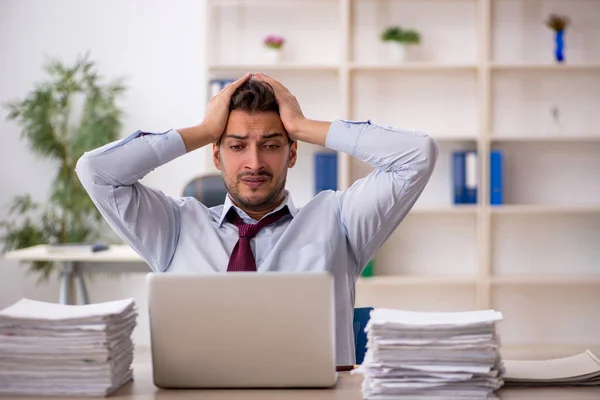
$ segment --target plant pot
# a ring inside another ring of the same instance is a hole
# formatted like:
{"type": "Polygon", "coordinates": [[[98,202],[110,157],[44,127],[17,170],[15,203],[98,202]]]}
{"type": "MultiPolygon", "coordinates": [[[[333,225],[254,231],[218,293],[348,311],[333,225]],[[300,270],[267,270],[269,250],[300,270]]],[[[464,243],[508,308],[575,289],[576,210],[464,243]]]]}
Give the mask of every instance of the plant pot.
{"type": "Polygon", "coordinates": [[[403,43],[395,42],[389,42],[388,45],[388,51],[390,60],[394,62],[401,62],[405,61],[406,57],[406,47],[403,43]]]}
{"type": "Polygon", "coordinates": [[[281,60],[281,49],[272,48],[268,47],[267,49],[266,47],[266,60],[268,63],[275,64],[280,62],[281,60]]]}

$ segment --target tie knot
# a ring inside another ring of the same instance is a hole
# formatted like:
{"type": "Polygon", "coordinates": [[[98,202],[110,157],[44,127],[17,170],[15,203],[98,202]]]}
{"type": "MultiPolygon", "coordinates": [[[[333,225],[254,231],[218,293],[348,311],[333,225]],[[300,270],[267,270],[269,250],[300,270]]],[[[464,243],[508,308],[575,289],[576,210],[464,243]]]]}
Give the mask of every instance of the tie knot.
{"type": "Polygon", "coordinates": [[[287,206],[280,210],[261,219],[258,223],[254,224],[245,224],[241,218],[237,213],[234,208],[231,208],[228,218],[232,223],[238,227],[239,233],[239,237],[253,238],[262,228],[266,226],[274,223],[289,213],[287,206]]]}

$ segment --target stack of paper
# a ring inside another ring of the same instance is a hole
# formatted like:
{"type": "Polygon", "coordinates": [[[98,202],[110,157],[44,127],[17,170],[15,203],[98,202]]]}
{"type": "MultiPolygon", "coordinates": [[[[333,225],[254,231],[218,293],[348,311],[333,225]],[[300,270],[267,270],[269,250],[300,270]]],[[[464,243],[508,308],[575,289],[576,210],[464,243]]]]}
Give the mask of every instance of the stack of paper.
{"type": "Polygon", "coordinates": [[[562,358],[557,358],[542,360],[505,360],[505,379],[506,385],[525,386],[591,386],[600,385],[600,360],[589,349],[584,352],[579,354],[562,358]]]}
{"type": "Polygon", "coordinates": [[[64,305],[24,299],[0,311],[0,395],[51,395],[108,396],[132,378],[133,344],[131,335],[137,321],[137,311],[133,299],[129,299],[88,305],[64,305]]]}
{"type": "Polygon", "coordinates": [[[495,323],[502,319],[502,314],[493,310],[449,313],[416,312],[382,309],[375,309],[366,328],[367,336],[367,350],[364,361],[354,372],[364,375],[362,390],[364,399],[416,398],[465,399],[496,399],[494,392],[503,385],[504,369],[499,350],[500,345],[495,323]]]}

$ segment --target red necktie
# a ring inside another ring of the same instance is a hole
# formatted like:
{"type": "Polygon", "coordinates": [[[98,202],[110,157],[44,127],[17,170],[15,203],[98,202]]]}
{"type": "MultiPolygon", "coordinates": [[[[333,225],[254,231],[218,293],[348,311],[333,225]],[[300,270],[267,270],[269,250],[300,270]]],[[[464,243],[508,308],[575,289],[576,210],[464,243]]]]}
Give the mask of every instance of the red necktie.
{"type": "Polygon", "coordinates": [[[250,246],[250,241],[263,227],[274,223],[289,213],[287,206],[276,212],[265,217],[255,224],[245,224],[233,207],[228,214],[228,220],[239,228],[239,238],[232,252],[229,262],[227,272],[242,271],[256,271],[256,266],[255,259],[250,246]]]}

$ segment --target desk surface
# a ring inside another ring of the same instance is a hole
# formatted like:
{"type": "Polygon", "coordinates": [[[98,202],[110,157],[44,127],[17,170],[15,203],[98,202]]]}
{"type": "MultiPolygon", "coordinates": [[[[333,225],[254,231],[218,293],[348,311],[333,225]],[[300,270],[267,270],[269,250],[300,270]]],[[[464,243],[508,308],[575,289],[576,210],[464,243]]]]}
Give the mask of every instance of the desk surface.
{"type": "MultiPolygon", "coordinates": [[[[137,352],[134,368],[135,379],[113,394],[109,399],[132,400],[143,400],[160,399],[164,400],[195,399],[209,400],[214,399],[225,400],[229,399],[244,400],[257,400],[282,399],[291,400],[300,399],[323,400],[359,400],[363,398],[360,389],[362,379],[362,375],[352,375],[348,372],[342,372],[336,386],[330,389],[303,389],[297,390],[291,389],[283,390],[277,389],[265,390],[261,389],[245,390],[165,390],[155,387],[152,380],[152,373],[151,360],[149,351],[137,352]]],[[[539,399],[550,400],[554,399],[585,400],[600,400],[600,387],[546,388],[514,388],[504,387],[495,393],[501,400],[528,400],[539,399]]],[[[63,398],[53,397],[52,400],[89,400],[90,398],[67,397],[63,398]]],[[[20,397],[24,400],[48,400],[48,397],[20,397]]]]}
{"type": "Polygon", "coordinates": [[[5,254],[5,258],[22,261],[55,261],[78,262],[143,262],[143,260],[130,246],[122,244],[111,244],[107,250],[97,252],[77,251],[71,251],[49,252],[47,245],[38,245],[8,252],[5,254]]]}

